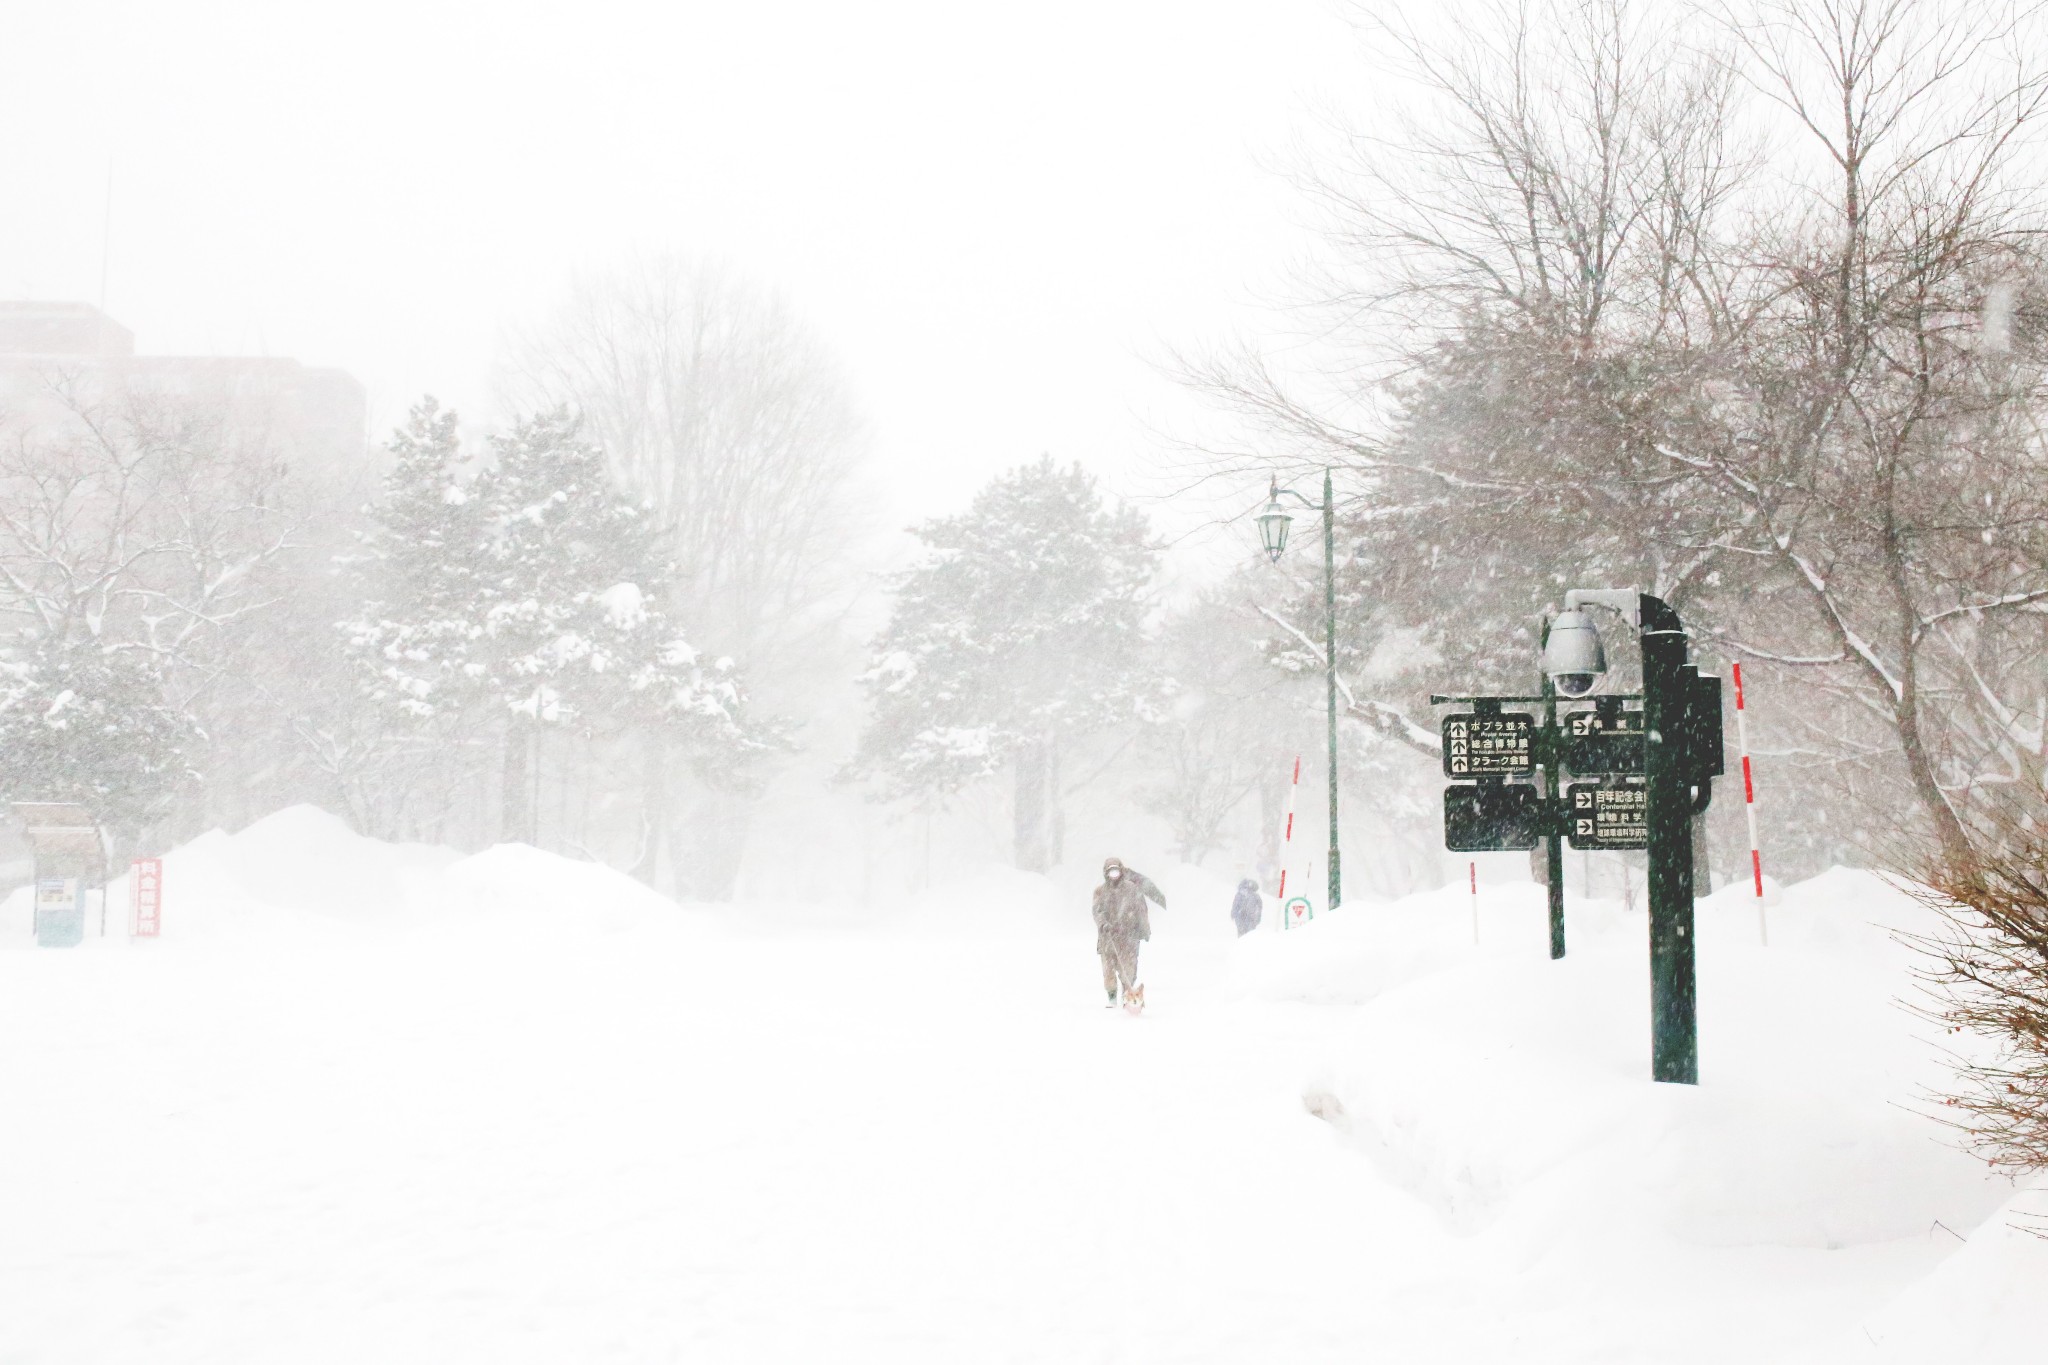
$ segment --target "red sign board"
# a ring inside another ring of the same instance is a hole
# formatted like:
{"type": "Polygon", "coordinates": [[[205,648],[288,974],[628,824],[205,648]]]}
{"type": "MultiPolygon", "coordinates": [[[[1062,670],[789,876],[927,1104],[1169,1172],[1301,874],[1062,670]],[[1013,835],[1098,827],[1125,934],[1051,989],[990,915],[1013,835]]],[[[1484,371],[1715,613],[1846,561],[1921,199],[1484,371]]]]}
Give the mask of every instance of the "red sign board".
{"type": "Polygon", "coordinates": [[[159,935],[162,888],[162,860],[157,858],[135,859],[131,870],[133,905],[133,935],[139,937],[155,937],[159,935]]]}

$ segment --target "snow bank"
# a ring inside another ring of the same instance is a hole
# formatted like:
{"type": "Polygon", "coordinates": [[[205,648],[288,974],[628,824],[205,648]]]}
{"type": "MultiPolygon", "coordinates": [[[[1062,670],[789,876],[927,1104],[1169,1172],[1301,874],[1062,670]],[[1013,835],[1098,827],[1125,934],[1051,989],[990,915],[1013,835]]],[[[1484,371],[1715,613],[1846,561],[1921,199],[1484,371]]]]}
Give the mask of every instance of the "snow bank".
{"type": "Polygon", "coordinates": [[[544,930],[568,923],[602,932],[616,932],[651,921],[706,927],[710,921],[701,911],[687,911],[630,875],[599,863],[569,859],[525,844],[502,844],[448,865],[438,880],[421,888],[423,908],[459,917],[467,924],[480,917],[503,923],[522,921],[544,930]]]}
{"type": "MultiPolygon", "coordinates": [[[[522,927],[551,933],[569,925],[581,931],[612,932],[641,921],[704,926],[708,917],[688,911],[617,870],[523,845],[501,845],[469,857],[444,847],[384,842],[356,834],[339,816],[302,804],[271,814],[232,834],[216,830],[200,836],[164,855],[163,942],[259,945],[282,938],[360,937],[437,925],[464,933],[483,918],[496,930],[522,927]]],[[[102,939],[90,923],[85,948],[125,948],[130,888],[125,874],[108,887],[108,934],[102,939]]],[[[21,888],[0,905],[0,940],[12,947],[31,947],[28,888],[21,888]]]]}
{"type": "Polygon", "coordinates": [[[1301,929],[1248,941],[1233,974],[1239,993],[1250,998],[1363,1005],[1305,1098],[1455,1227],[1468,1232],[1505,1218],[1534,1241],[1623,1226],[1693,1244],[1838,1248],[1923,1234],[1937,1219],[1957,1228],[1980,1223],[2009,1190],[1952,1147],[1911,1102],[1942,1076],[1933,1045],[1896,1000],[1907,987],[1906,955],[1889,931],[1918,925],[1925,911],[1875,876],[1839,870],[1792,889],[1772,913],[1772,947],[1757,944],[1753,899],[1734,890],[1703,900],[1698,913],[1701,1087],[1659,1087],[1648,1082],[1647,920],[1611,904],[1569,904],[1566,959],[1548,961],[1541,887],[1483,888],[1480,945],[1472,945],[1469,898],[1459,889],[1349,910],[1301,929]]]}
{"type": "MultiPolygon", "coordinates": [[[[0,1085],[29,1119],[8,1129],[8,1165],[31,1172],[0,1224],[0,1253],[22,1278],[12,1333],[42,1359],[277,1358],[311,1321],[339,1323],[335,1359],[412,1358],[583,1359],[622,1321],[650,1344],[716,1358],[972,1359],[995,1333],[1032,1359],[1132,1358],[1591,1361],[1951,1361],[2032,1358],[2048,1247],[2009,1226],[2048,1192],[2017,1202],[1912,1105],[1942,1067],[1900,997],[1912,958],[1887,932],[1924,923],[1921,909],[1877,877],[1840,871],[1782,890],[1764,949],[1741,888],[1700,905],[1701,1087],[1650,1084],[1645,915],[1572,897],[1567,959],[1548,961],[1542,891],[1526,883],[1482,886],[1477,945],[1466,888],[1350,906],[1300,927],[1235,938],[1227,913],[1237,878],[1145,859],[1169,898],[1143,962],[1154,1006],[1141,1021],[1103,1011],[1087,904],[1096,871],[1076,863],[1047,878],[989,866],[894,905],[679,907],[613,870],[510,844],[474,855],[366,840],[322,812],[298,807],[167,855],[164,941],[122,956],[122,885],[109,939],[0,960],[0,1022],[30,1042],[0,1054],[0,1085]],[[697,939],[716,914],[741,932],[697,939]]],[[[28,948],[25,895],[3,943],[28,948]]]]}
{"type": "MultiPolygon", "coordinates": [[[[1952,1262],[1897,1309],[1902,1361],[1918,1349],[1945,1305],[2007,1317],[1983,1339],[2019,1329],[1996,1284],[2043,1283],[2037,1253],[1996,1231],[1998,1208],[2013,1192],[1921,1111],[1920,1096],[1945,1079],[1932,1029],[1903,1008],[1912,956],[1894,934],[1927,927],[1927,911],[1879,876],[1838,869],[1774,896],[1768,949],[1759,943],[1755,899],[1741,886],[1701,900],[1697,914],[1701,1086],[1650,1083],[1647,915],[1610,902],[1567,901],[1567,958],[1550,962],[1542,887],[1482,887],[1478,944],[1465,887],[1346,909],[1304,927],[1244,940],[1229,967],[1229,987],[1240,1003],[1341,1006],[1323,1062],[1305,1078],[1303,1104],[1459,1235],[1482,1238],[1517,1264],[1567,1259],[1617,1292],[1668,1293],[1671,1263],[1750,1279],[1745,1297],[1768,1299],[1772,1256],[1852,1256],[1862,1271],[1802,1271],[1785,1283],[1839,1275],[1851,1319],[1879,1304],[1854,1297],[1933,1269],[1955,1244],[1954,1233],[1983,1226],[1999,1260],[1988,1287],[1958,1284],[1952,1262]],[[1661,1281],[1642,1267],[1666,1265],[1661,1281]]],[[[1787,1289],[1783,1317],[1796,1324],[1800,1310],[1787,1289]]]]}
{"type": "Polygon", "coordinates": [[[2039,1306],[2048,1275],[2048,1205],[2048,1190],[2022,1191],[2005,1204],[1931,1273],[1854,1331],[1807,1358],[1817,1364],[1978,1365],[1984,1362],[2018,1362],[2039,1357],[2043,1348],[2039,1306]]]}

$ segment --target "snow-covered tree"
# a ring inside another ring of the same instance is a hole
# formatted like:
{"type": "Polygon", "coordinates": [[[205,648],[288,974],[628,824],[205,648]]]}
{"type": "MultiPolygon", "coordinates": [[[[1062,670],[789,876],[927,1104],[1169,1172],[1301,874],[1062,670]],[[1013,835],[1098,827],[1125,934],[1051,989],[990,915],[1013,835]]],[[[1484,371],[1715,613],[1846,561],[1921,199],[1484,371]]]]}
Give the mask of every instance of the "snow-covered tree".
{"type": "Polygon", "coordinates": [[[1001,476],[979,493],[966,513],[934,519],[915,529],[924,555],[899,581],[891,620],[873,646],[874,662],[864,678],[874,708],[856,760],[893,798],[930,801],[1009,768],[1014,780],[1015,860],[1025,870],[1045,870],[1061,857],[1060,757],[1063,746],[1085,734],[1136,727],[1146,713],[1151,675],[1143,631],[1144,597],[1157,560],[1144,519],[1133,509],[1109,506],[1080,465],[1059,468],[1047,457],[1001,476]]]}
{"type": "Polygon", "coordinates": [[[486,689],[475,610],[492,589],[485,561],[489,538],[482,507],[462,483],[457,413],[443,411],[430,395],[412,409],[407,423],[389,441],[392,464],[366,540],[371,556],[370,585],[375,594],[360,618],[344,624],[373,673],[372,696],[416,719],[456,716],[481,701],[486,689]]]}
{"type": "Polygon", "coordinates": [[[702,660],[674,625],[664,605],[667,565],[655,551],[648,521],[612,484],[603,451],[580,436],[576,419],[564,408],[532,417],[490,441],[490,460],[464,482],[455,419],[428,399],[391,443],[395,460],[371,538],[376,595],[362,616],[346,625],[375,699],[416,722],[482,725],[502,742],[501,805],[505,837],[534,837],[529,765],[536,734],[543,726],[645,727],[661,733],[680,753],[705,761],[737,756],[762,742],[742,726],[743,701],[729,662],[702,660]]]}
{"type": "MultiPolygon", "coordinates": [[[[242,711],[256,687],[241,667],[248,647],[280,617],[295,564],[303,559],[309,500],[292,466],[295,453],[259,404],[233,392],[131,390],[104,373],[76,374],[53,368],[21,411],[0,414],[0,660],[8,673],[6,741],[0,760],[10,792],[72,792],[108,824],[136,837],[146,821],[165,816],[189,828],[207,818],[207,791],[230,781],[215,771],[268,742],[271,733],[219,722],[242,711]],[[136,747],[125,761],[115,757],[125,735],[136,747]],[[78,771],[61,771],[67,753],[78,771]]],[[[281,766],[274,752],[246,768],[281,766]]]]}
{"type": "Polygon", "coordinates": [[[90,641],[68,647],[48,647],[0,668],[0,801],[75,801],[86,806],[102,826],[129,837],[164,813],[180,784],[190,776],[185,755],[195,736],[190,721],[167,704],[155,661],[138,652],[111,652],[90,641]]]}
{"type": "Polygon", "coordinates": [[[160,669],[207,670],[210,652],[229,626],[275,606],[265,571],[293,550],[303,510],[288,493],[284,454],[257,424],[242,422],[232,402],[196,397],[100,392],[58,377],[46,398],[49,415],[40,420],[0,421],[0,618],[16,639],[45,648],[89,642],[152,656],[160,669]]]}

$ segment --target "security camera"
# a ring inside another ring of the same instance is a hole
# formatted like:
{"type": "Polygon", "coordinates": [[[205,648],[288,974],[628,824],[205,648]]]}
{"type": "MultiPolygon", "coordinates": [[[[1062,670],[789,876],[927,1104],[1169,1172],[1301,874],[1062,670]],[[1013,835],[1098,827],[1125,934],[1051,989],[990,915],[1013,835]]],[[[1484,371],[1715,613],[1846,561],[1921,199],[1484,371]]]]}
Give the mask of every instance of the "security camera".
{"type": "Polygon", "coordinates": [[[1586,613],[1573,609],[1562,612],[1551,624],[1543,651],[1543,669],[1560,695],[1571,698],[1584,697],[1592,692],[1606,671],[1604,649],[1599,633],[1586,613]]]}
{"type": "Polygon", "coordinates": [[[1559,695],[1570,698],[1581,698],[1590,694],[1598,684],[1600,675],[1589,673],[1568,673],[1553,676],[1553,683],[1559,695]]]}

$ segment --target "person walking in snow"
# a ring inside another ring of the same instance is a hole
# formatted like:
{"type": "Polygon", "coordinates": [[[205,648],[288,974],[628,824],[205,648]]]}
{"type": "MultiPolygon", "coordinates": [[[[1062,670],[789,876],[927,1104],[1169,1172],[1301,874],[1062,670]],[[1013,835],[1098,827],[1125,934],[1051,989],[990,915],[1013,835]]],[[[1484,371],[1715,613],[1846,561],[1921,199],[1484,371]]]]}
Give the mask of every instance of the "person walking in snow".
{"type": "Polygon", "coordinates": [[[1165,896],[1151,880],[1112,857],[1105,861],[1103,883],[1093,892],[1092,913],[1098,933],[1097,946],[1102,963],[1108,1006],[1117,1005],[1120,987],[1126,1004],[1142,1008],[1143,993],[1136,980],[1140,944],[1150,938],[1148,899],[1165,908],[1165,896]]]}
{"type": "Polygon", "coordinates": [[[1240,937],[1250,932],[1258,926],[1262,918],[1263,903],[1257,882],[1248,878],[1240,881],[1231,909],[1231,916],[1240,937]]]}

